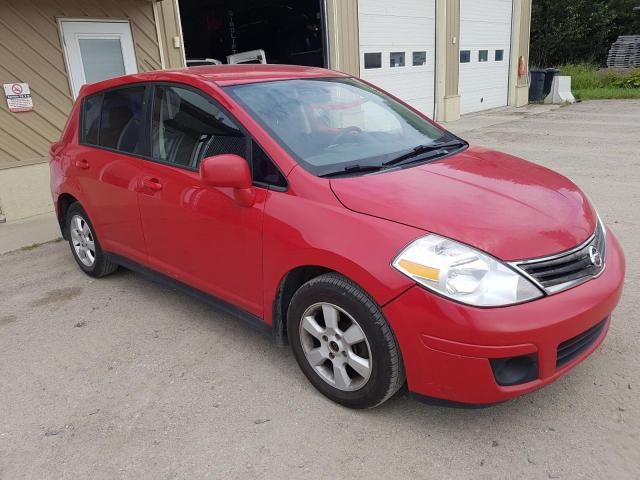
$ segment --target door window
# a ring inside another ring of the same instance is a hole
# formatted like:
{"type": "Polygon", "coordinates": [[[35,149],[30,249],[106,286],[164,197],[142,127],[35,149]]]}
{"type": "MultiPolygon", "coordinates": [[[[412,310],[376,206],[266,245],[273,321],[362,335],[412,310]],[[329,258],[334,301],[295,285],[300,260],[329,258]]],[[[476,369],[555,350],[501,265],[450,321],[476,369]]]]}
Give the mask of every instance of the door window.
{"type": "Polygon", "coordinates": [[[201,161],[206,157],[223,154],[235,154],[247,159],[247,138],[229,117],[217,107],[211,99],[190,89],[171,86],[157,86],[155,90],[152,121],[152,157],[158,161],[192,169],[198,169],[201,161]]]}
{"type": "Polygon", "coordinates": [[[108,91],[103,95],[98,142],[99,146],[120,151],[120,152],[140,155],[144,154],[143,128],[144,120],[144,110],[143,106],[145,90],[145,86],[136,86],[116,89],[108,91]]]}

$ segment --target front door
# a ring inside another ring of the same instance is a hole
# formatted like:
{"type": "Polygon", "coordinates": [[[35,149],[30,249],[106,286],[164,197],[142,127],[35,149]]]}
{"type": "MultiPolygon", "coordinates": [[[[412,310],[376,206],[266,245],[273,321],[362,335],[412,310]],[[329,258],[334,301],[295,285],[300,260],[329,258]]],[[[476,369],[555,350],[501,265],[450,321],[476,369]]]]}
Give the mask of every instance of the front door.
{"type": "Polygon", "coordinates": [[[152,161],[146,167],[139,199],[142,222],[151,268],[235,305],[257,316],[262,317],[262,219],[266,190],[258,189],[256,203],[251,207],[240,206],[235,202],[233,189],[205,187],[201,182],[198,169],[203,158],[226,153],[235,154],[247,158],[248,139],[212,99],[191,88],[159,84],[155,87],[152,112],[152,161]]]}
{"type": "Polygon", "coordinates": [[[83,21],[59,20],[62,33],[66,60],[74,98],[78,96],[79,91],[82,85],[137,72],[136,62],[133,41],[129,21],[83,21]]]}

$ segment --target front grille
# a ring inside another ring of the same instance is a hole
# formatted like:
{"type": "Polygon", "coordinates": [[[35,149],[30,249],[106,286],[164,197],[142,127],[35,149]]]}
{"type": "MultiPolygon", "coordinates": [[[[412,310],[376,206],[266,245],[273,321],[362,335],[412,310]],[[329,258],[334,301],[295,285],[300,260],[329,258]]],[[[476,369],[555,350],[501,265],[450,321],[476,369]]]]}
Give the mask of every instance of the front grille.
{"type": "Polygon", "coordinates": [[[576,249],[546,258],[514,263],[514,266],[522,271],[533,280],[549,294],[559,292],[575,286],[596,276],[604,269],[606,238],[605,230],[599,220],[596,229],[592,237],[576,249]],[[598,256],[601,261],[597,262],[598,256]]]}
{"type": "Polygon", "coordinates": [[[598,323],[598,324],[586,331],[560,344],[557,349],[556,364],[557,369],[575,358],[592,345],[600,336],[606,324],[607,318],[598,323]]]}

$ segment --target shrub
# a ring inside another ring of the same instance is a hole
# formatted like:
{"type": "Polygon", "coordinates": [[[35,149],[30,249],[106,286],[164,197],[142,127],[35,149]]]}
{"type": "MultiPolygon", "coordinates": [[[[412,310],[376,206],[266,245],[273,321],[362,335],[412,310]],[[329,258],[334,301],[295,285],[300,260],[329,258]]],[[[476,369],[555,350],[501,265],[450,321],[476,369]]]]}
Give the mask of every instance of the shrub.
{"type": "Polygon", "coordinates": [[[613,82],[613,86],[620,88],[631,88],[640,89],[640,71],[634,71],[629,74],[623,77],[617,79],[613,82]]]}
{"type": "Polygon", "coordinates": [[[640,88],[640,70],[599,69],[596,65],[585,63],[579,64],[574,64],[564,65],[560,67],[561,75],[567,75],[572,77],[572,88],[575,90],[586,90],[616,88],[640,88]]]}

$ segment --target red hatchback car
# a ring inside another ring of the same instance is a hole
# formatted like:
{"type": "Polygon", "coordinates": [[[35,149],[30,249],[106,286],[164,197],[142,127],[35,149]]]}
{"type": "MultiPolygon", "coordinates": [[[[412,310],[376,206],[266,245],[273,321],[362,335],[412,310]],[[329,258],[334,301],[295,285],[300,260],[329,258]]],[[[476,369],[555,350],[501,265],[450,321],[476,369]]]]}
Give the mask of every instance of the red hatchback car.
{"type": "Polygon", "coordinates": [[[59,142],[51,146],[51,186],[61,229],[81,270],[94,277],[105,276],[122,265],[187,292],[270,333],[278,344],[289,343],[304,374],[319,391],[338,403],[355,408],[374,407],[391,397],[406,381],[411,392],[430,401],[479,405],[498,403],[549,384],[590,355],[603,342],[622,289],[625,265],[621,248],[586,197],[568,178],[515,157],[467,144],[403,102],[356,78],[323,69],[285,66],[249,65],[206,67],[132,75],[83,87],[59,142]]]}

